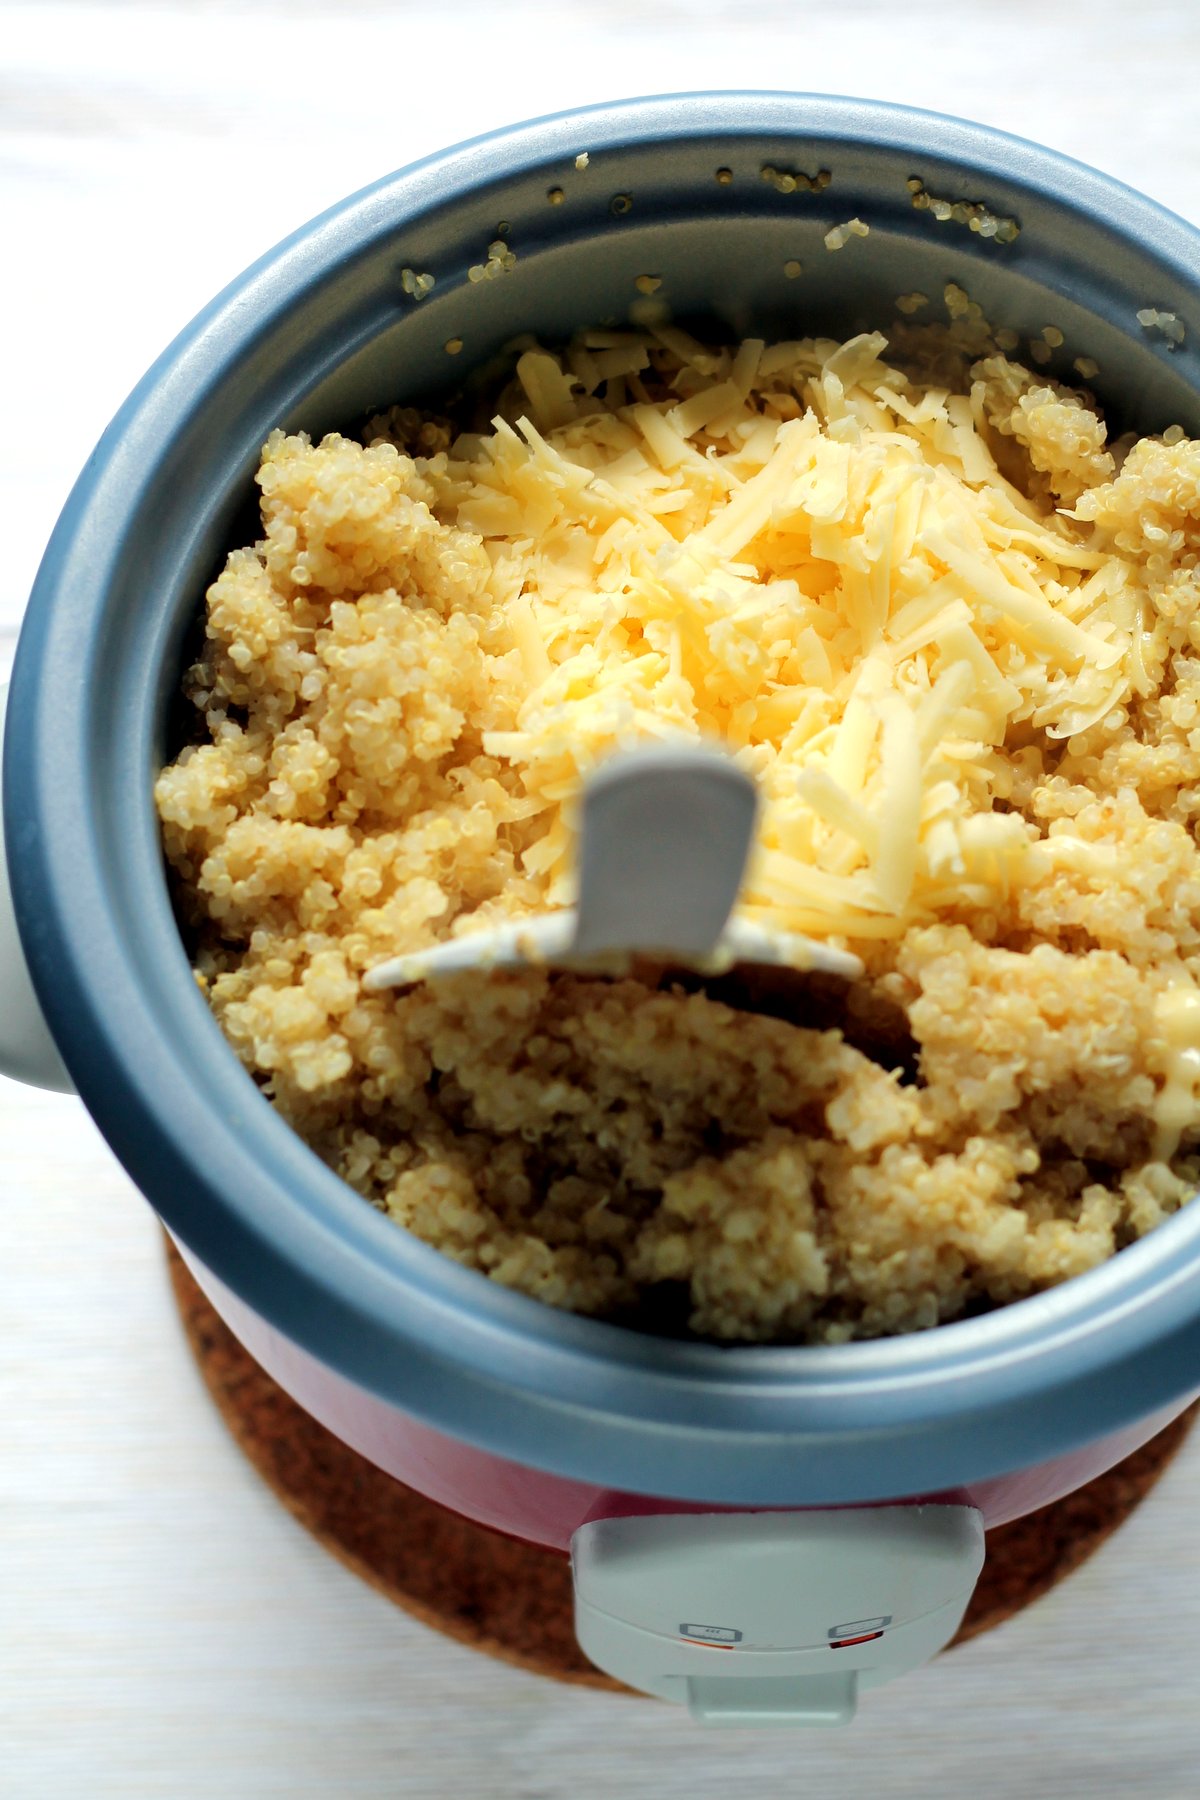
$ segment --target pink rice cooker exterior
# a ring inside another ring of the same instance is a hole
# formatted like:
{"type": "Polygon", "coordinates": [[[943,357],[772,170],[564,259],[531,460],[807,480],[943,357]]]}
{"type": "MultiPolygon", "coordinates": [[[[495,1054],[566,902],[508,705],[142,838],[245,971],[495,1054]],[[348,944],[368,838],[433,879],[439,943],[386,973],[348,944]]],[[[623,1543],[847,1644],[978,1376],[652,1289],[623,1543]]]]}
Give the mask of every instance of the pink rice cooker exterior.
{"type": "MultiPolygon", "coordinates": [[[[566,1554],[575,1531],[584,1523],[606,1517],[695,1510],[752,1510],[626,1492],[568,1479],[497,1456],[436,1431],[331,1370],[250,1310],[182,1245],[177,1245],[189,1269],[225,1324],[281,1388],[334,1435],[384,1471],[436,1503],[485,1527],[566,1554]]],[[[1036,1510],[1085,1485],[1141,1446],[1184,1410],[1195,1396],[1188,1396],[1116,1432],[1057,1458],[947,1491],[895,1496],[895,1500],[967,1504],[979,1509],[988,1530],[1036,1510]]]]}

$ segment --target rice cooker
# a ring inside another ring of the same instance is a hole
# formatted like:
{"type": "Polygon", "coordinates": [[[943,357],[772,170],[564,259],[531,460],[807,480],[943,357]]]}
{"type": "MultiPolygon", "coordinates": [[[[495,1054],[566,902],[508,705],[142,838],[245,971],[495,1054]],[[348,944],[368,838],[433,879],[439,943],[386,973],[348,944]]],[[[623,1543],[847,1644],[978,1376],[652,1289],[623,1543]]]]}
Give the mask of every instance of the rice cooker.
{"type": "Polygon", "coordinates": [[[1200,1388],[1200,1206],[1189,1208],[1097,1270],[1003,1309],[902,1339],[814,1348],[764,1348],[666,1340],[560,1312],[459,1267],[367,1207],[286,1126],[235,1059],[194,983],[168,894],[151,793],[200,596],[248,514],[260,445],[275,425],[321,434],[381,404],[428,398],[526,332],[560,340],[582,325],[636,321],[649,273],[679,319],[708,319],[730,336],[849,332],[891,318],[896,295],[959,284],[993,321],[1034,336],[1049,322],[1100,368],[1093,384],[1120,429],[1200,431],[1200,235],[1178,218],[1101,174],[996,130],[872,102],[782,93],[707,93],[628,101],[541,119],[468,142],[376,182],[291,235],[218,296],[155,363],[106,431],[72,492],[42,563],[19,642],[3,737],[4,879],[0,879],[0,1069],[80,1096],[224,1320],[278,1383],[336,1435],[401,1481],[473,1520],[572,1557],[580,1644],[599,1667],[712,1723],[833,1723],[852,1716],[859,1693],[925,1661],[953,1636],[981,1568],[986,1531],[1083,1485],[1158,1431],[1200,1388]],[[913,207],[914,179],[930,194],[984,205],[1019,233],[986,235],[943,208],[913,207]],[[510,253],[500,279],[470,279],[502,225],[510,253]],[[1145,307],[1173,313],[1188,332],[1181,344],[1138,323],[1145,307]],[[870,233],[831,255],[824,236],[855,217],[870,233]]]}

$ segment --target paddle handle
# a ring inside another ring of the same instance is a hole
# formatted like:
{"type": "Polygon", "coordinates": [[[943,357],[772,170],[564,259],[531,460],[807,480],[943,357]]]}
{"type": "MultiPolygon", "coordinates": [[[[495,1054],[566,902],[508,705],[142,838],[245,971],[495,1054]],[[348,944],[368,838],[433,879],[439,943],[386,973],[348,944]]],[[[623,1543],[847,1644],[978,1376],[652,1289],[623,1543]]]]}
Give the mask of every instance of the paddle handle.
{"type": "Polygon", "coordinates": [[[699,745],[641,747],[616,755],[588,778],[583,794],[577,917],[571,952],[580,957],[633,949],[700,960],[715,948],[740,890],[755,828],[758,797],[753,781],[725,753],[699,745]]]}

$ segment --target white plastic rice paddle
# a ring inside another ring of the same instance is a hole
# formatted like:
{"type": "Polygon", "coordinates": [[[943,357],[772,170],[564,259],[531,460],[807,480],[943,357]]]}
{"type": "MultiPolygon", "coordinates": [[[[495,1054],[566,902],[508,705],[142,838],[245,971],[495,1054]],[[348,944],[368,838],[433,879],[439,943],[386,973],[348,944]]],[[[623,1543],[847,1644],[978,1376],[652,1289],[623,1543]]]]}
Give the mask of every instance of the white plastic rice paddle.
{"type": "Polygon", "coordinates": [[[611,973],[641,957],[716,975],[746,964],[828,973],[854,981],[864,973],[859,958],[803,936],[772,930],[730,916],[743,880],[759,806],[754,781],[718,750],[691,745],[641,748],[616,754],[586,780],[582,803],[578,905],[502,923],[381,963],[365,974],[364,987],[375,992],[448,975],[547,965],[611,973]]]}

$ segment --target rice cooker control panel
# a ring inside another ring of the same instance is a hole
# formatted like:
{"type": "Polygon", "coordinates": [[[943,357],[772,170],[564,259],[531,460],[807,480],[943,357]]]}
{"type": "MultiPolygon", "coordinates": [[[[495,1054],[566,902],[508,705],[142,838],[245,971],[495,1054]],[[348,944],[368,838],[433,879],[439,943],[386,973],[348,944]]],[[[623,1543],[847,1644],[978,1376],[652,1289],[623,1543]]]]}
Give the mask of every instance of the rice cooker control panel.
{"type": "Polygon", "coordinates": [[[917,1504],[806,1511],[653,1514],[595,1520],[578,1529],[572,1543],[577,1638],[593,1664],[633,1687],[687,1705],[697,1722],[716,1725],[810,1725],[846,1723],[854,1716],[859,1690],[886,1682],[928,1660],[955,1635],[984,1562],[984,1533],[980,1512],[963,1505],[917,1504]]]}

